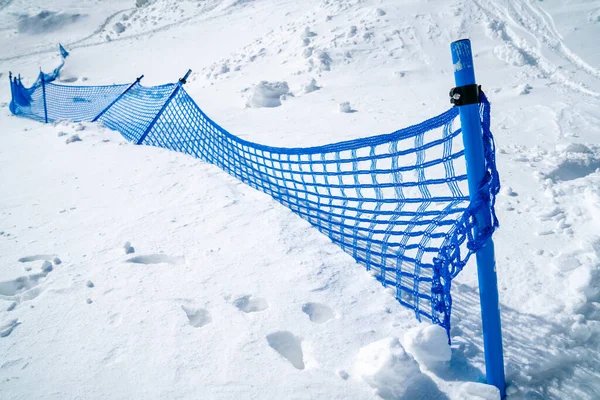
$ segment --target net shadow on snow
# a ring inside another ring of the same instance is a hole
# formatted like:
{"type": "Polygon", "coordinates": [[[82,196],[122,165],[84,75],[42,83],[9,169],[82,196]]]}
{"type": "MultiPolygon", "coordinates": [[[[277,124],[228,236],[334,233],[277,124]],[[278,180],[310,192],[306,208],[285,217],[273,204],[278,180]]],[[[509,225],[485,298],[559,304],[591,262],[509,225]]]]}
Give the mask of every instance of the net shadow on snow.
{"type": "MultiPolygon", "coordinates": [[[[561,325],[541,317],[521,312],[501,304],[502,325],[507,384],[527,388],[527,391],[511,395],[510,399],[597,399],[600,395],[600,376],[596,370],[600,362],[600,347],[595,339],[580,341],[570,335],[571,322],[561,325]]],[[[452,318],[453,326],[450,333],[455,347],[452,358],[453,371],[444,370],[434,371],[441,379],[464,381],[484,381],[484,374],[477,368],[469,364],[468,359],[476,359],[483,366],[483,343],[479,297],[479,291],[465,284],[455,284],[453,294],[454,305],[452,318]]]]}

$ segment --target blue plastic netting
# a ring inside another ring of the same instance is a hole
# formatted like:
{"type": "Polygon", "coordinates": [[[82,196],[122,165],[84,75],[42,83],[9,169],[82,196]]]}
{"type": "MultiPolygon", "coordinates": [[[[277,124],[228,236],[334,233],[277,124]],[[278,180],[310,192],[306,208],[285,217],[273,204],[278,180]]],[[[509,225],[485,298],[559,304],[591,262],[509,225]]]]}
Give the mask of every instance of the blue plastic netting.
{"type": "Polygon", "coordinates": [[[120,132],[130,141],[179,151],[212,163],[251,186],[266,193],[308,221],[373,273],[384,286],[393,285],[400,303],[414,310],[418,319],[425,317],[450,330],[451,281],[461,271],[469,257],[486,242],[498,224],[494,211],[494,200],[499,188],[493,139],[490,130],[490,105],[483,94],[480,108],[487,172],[478,192],[470,202],[458,110],[454,108],[419,124],[392,133],[310,148],[277,148],[249,142],[231,134],[206,116],[184,89],[182,82],[146,88],[137,81],[131,84],[104,86],[65,86],[52,83],[60,72],[60,66],[51,74],[41,74],[31,88],[25,88],[19,78],[11,78],[12,101],[9,107],[14,114],[46,122],[66,119],[77,121],[101,121],[107,126],[120,132]],[[492,228],[476,240],[473,236],[474,215],[481,208],[489,208],[492,228]]]}

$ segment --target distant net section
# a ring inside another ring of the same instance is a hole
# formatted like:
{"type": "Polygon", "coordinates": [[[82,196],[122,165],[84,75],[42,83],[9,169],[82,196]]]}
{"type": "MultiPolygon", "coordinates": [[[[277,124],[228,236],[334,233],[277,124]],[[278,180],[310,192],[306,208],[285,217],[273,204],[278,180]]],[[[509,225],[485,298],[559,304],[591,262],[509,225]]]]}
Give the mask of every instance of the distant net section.
{"type": "Polygon", "coordinates": [[[474,201],[470,201],[458,110],[453,108],[420,124],[391,133],[316,147],[302,148],[279,148],[252,143],[233,135],[208,118],[183,88],[182,82],[153,87],[144,87],[137,81],[131,84],[87,87],[57,85],[40,76],[31,88],[25,88],[17,78],[11,79],[12,94],[11,111],[15,114],[42,121],[47,120],[100,121],[133,142],[169,149],[191,155],[216,165],[250,186],[268,194],[309,222],[370,271],[385,286],[393,286],[400,303],[414,310],[417,318],[425,317],[449,330],[452,301],[450,293],[452,279],[461,271],[468,259],[491,236],[493,229],[477,241],[472,237],[473,215],[482,207],[490,208],[493,228],[497,226],[493,202],[500,186],[495,164],[495,151],[490,128],[490,106],[483,94],[480,108],[488,173],[474,201]]]}

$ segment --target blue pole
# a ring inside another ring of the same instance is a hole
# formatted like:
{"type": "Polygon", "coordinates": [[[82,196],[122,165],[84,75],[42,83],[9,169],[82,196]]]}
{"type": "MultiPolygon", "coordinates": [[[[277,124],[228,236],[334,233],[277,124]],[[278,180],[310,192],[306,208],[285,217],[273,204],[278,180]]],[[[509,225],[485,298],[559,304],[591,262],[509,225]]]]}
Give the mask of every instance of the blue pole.
{"type": "MultiPolygon", "coordinates": [[[[498,388],[503,399],[505,395],[505,381],[499,300],[494,249],[494,244],[491,236],[476,254],[482,322],[487,383],[498,388]]],[[[458,106],[459,110],[467,169],[468,184],[471,202],[476,201],[479,188],[484,179],[486,172],[480,115],[479,103],[458,106]]],[[[459,87],[476,84],[470,40],[464,39],[451,43],[451,50],[456,86],[459,87]]],[[[491,227],[492,221],[489,207],[482,207],[475,216],[476,223],[474,229],[475,238],[479,239],[491,227]]]]}
{"type": "Polygon", "coordinates": [[[91,122],[95,122],[103,115],[117,102],[134,86],[139,83],[144,76],[145,75],[142,75],[139,77],[129,86],[114,100],[93,119],[91,122]]]}
{"type": "Polygon", "coordinates": [[[44,74],[41,70],[40,72],[40,77],[42,89],[43,98],[44,108],[44,117],[45,123],[48,123],[48,119],[47,106],[46,98],[45,81],[44,74]]]}
{"type": "Polygon", "coordinates": [[[175,88],[161,108],[155,117],[151,122],[148,127],[135,144],[139,145],[142,143],[168,105],[178,92],[183,84],[187,83],[187,79],[193,70],[188,69],[187,73],[175,84],[175,88]]]}
{"type": "Polygon", "coordinates": [[[9,104],[9,109],[11,112],[11,113],[15,114],[14,101],[14,93],[13,78],[12,73],[13,72],[9,71],[9,80],[11,95],[11,100],[9,104]]]}

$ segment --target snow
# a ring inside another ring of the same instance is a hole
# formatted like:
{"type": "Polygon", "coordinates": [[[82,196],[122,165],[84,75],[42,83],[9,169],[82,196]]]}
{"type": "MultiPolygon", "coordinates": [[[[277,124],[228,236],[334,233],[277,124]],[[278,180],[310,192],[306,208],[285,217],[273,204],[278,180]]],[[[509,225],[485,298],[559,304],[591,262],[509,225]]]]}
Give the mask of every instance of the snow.
{"type": "Polygon", "coordinates": [[[461,385],[457,394],[456,400],[500,400],[500,394],[497,388],[493,386],[480,383],[472,382],[468,382],[461,385]]]}
{"type": "Polygon", "coordinates": [[[302,307],[302,311],[309,316],[310,321],[320,324],[324,323],[335,317],[333,310],[325,304],[313,302],[307,302],[302,307]]]}
{"type": "Polygon", "coordinates": [[[85,19],[85,15],[50,11],[44,10],[34,15],[23,14],[18,17],[17,29],[19,33],[32,34],[43,34],[64,28],[67,25],[72,24],[80,20],[85,19]]]}
{"type": "Polygon", "coordinates": [[[196,328],[202,327],[212,322],[212,318],[209,311],[205,309],[201,308],[197,309],[193,309],[182,306],[182,308],[186,314],[190,325],[196,328]]]}
{"type": "Polygon", "coordinates": [[[321,87],[317,85],[317,83],[315,79],[313,78],[307,83],[306,83],[303,89],[304,93],[310,93],[315,91],[321,89],[321,87]]]}
{"type": "Polygon", "coordinates": [[[345,102],[341,102],[338,106],[338,109],[340,113],[351,113],[355,112],[348,101],[343,101],[345,102]]]}
{"type": "Polygon", "coordinates": [[[0,337],[6,337],[10,335],[16,327],[20,324],[17,319],[14,319],[5,324],[0,326],[0,337]]]}
{"type": "Polygon", "coordinates": [[[354,374],[370,385],[378,396],[386,400],[409,398],[418,394],[425,395],[424,389],[428,387],[429,378],[421,372],[418,365],[403,348],[398,338],[388,337],[362,347],[357,353],[354,368],[354,374]]]}
{"type": "MultiPolygon", "coordinates": [[[[281,100],[285,99],[285,96],[289,94],[289,88],[287,82],[272,82],[262,81],[253,87],[249,98],[247,104],[248,107],[260,108],[263,107],[277,107],[282,105],[281,100]]],[[[228,68],[224,69],[222,68],[220,73],[229,72],[228,68]]]]}
{"type": "Polygon", "coordinates": [[[290,332],[286,331],[278,331],[268,334],[266,337],[269,346],[285,359],[290,362],[293,367],[299,370],[305,370],[304,355],[302,349],[301,339],[290,332]]]}
{"type": "Polygon", "coordinates": [[[445,329],[437,325],[426,325],[422,324],[409,330],[404,334],[404,345],[407,352],[413,356],[420,366],[425,368],[434,369],[438,364],[450,361],[451,357],[451,349],[447,337],[445,329]]]}
{"type": "Polygon", "coordinates": [[[248,295],[237,298],[232,304],[241,311],[245,313],[261,312],[265,310],[269,307],[267,302],[264,298],[251,295],[248,295]]]}
{"type": "MultiPolygon", "coordinates": [[[[350,257],[290,211],[210,165],[166,150],[134,146],[101,125],[64,122],[46,125],[11,116],[7,106],[11,95],[6,81],[0,88],[0,367],[0,398],[173,399],[332,399],[415,398],[498,399],[498,392],[486,385],[476,268],[473,259],[453,283],[452,344],[450,348],[431,324],[420,323],[350,257]],[[76,135],[82,140],[65,146],[65,140],[76,135]]],[[[143,73],[145,86],[175,81],[190,68],[194,71],[185,88],[212,120],[245,139],[274,146],[306,147],[390,132],[423,121],[449,108],[447,92],[454,84],[448,45],[453,40],[469,36],[473,41],[477,78],[492,103],[492,127],[498,146],[497,160],[503,187],[495,205],[502,226],[494,236],[504,338],[508,399],[595,399],[600,397],[600,141],[600,49],[597,45],[600,2],[488,0],[428,2],[380,0],[302,1],[183,0],[127,1],[57,0],[53,2],[15,0],[0,2],[0,73],[20,73],[26,84],[58,65],[57,42],[72,52],[60,77],[64,84],[95,85],[130,82],[143,73]],[[338,112],[341,102],[361,112],[338,112]],[[117,23],[126,28],[120,34],[112,32],[117,23]]]]}
{"type": "Polygon", "coordinates": [[[80,142],[81,140],[81,139],[78,134],[74,134],[67,138],[65,142],[67,144],[68,144],[76,142],[80,142]]]}
{"type": "Polygon", "coordinates": [[[126,28],[121,22],[116,22],[113,27],[113,31],[117,34],[121,34],[121,33],[125,32],[126,28]]]}
{"type": "Polygon", "coordinates": [[[128,240],[123,246],[123,247],[125,254],[130,254],[135,253],[135,249],[128,240]]]}

